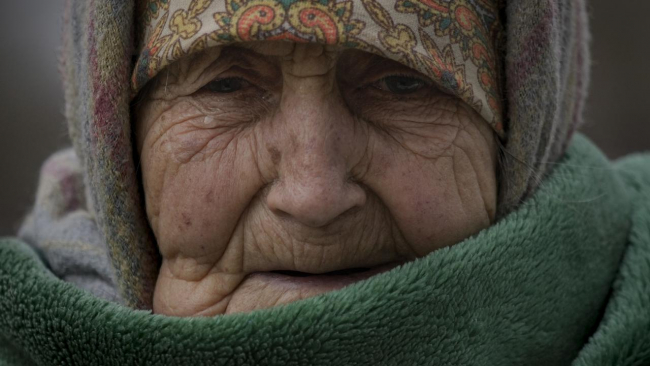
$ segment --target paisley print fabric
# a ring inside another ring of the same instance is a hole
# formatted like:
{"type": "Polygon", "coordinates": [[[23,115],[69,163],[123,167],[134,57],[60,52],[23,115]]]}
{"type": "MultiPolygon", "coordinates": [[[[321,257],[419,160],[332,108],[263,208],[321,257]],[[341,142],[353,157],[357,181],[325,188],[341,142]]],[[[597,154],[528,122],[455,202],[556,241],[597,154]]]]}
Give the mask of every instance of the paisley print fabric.
{"type": "Polygon", "coordinates": [[[210,47],[248,41],[277,41],[314,42],[364,50],[398,61],[428,76],[444,90],[463,99],[488,121],[497,133],[503,136],[503,130],[498,51],[502,30],[496,0],[248,0],[146,0],[139,3],[138,13],[140,52],[132,78],[132,87],[135,93],[148,81],[168,65],[185,56],[210,47]]]}

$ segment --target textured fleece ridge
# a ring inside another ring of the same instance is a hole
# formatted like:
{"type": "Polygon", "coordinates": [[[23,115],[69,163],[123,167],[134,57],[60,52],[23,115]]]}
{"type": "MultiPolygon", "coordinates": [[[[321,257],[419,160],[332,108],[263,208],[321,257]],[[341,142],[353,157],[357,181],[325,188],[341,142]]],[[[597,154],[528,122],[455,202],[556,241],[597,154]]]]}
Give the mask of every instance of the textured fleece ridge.
{"type": "Polygon", "coordinates": [[[572,365],[642,365],[650,363],[648,286],[650,279],[650,213],[648,209],[650,156],[613,165],[587,140],[578,136],[563,159],[530,200],[490,228],[465,241],[342,290],[279,307],[249,313],[207,318],[172,318],[130,309],[98,298],[52,276],[33,248],[13,239],[0,241],[0,341],[0,356],[19,364],[64,365],[301,365],[572,365]]]}

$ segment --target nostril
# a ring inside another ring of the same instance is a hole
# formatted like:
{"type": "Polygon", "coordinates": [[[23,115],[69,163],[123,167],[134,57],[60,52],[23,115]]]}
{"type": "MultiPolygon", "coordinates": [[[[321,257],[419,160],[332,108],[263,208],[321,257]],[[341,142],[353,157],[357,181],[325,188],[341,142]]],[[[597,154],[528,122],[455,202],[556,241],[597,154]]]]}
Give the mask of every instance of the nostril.
{"type": "Polygon", "coordinates": [[[291,218],[291,215],[281,209],[275,208],[271,208],[271,211],[277,216],[281,218],[286,219],[291,218]]]}
{"type": "Polygon", "coordinates": [[[323,227],[336,220],[354,213],[363,207],[366,201],[366,192],[358,184],[346,182],[336,187],[331,186],[326,188],[315,186],[309,187],[286,184],[281,184],[273,186],[267,198],[267,205],[272,212],[279,217],[296,221],[310,227],[323,227]]]}
{"type": "Polygon", "coordinates": [[[351,207],[338,215],[337,218],[342,218],[342,217],[354,215],[356,212],[360,210],[362,205],[355,205],[351,207]]]}

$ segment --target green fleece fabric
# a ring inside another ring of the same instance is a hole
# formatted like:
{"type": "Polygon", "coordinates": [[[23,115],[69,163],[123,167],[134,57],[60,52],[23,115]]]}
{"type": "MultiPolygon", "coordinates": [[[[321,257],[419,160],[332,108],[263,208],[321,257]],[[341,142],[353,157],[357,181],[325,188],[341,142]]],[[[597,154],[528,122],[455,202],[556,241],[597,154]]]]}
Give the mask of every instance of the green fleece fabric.
{"type": "Polygon", "coordinates": [[[10,238],[0,242],[0,360],[9,365],[498,365],[650,365],[650,156],[640,156],[611,164],[589,141],[578,135],[566,155],[529,200],[499,222],[468,240],[344,289],[288,305],[251,313],[205,318],[172,318],[129,309],[97,298],[52,276],[35,251],[26,245],[10,238]]]}

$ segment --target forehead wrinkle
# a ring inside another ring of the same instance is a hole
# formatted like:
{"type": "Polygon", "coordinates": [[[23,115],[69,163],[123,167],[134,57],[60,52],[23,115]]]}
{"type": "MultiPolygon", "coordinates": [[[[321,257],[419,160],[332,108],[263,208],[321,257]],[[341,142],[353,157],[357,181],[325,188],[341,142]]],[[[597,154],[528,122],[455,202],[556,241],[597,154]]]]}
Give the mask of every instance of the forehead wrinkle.
{"type": "Polygon", "coordinates": [[[341,48],[338,46],[317,44],[318,43],[301,43],[278,41],[264,41],[262,42],[256,42],[242,43],[230,47],[234,49],[247,50],[246,54],[258,60],[268,62],[271,60],[276,64],[281,64],[284,71],[295,76],[321,76],[327,74],[335,65],[336,61],[341,52],[341,48]],[[308,62],[313,59],[316,62],[308,62]]]}
{"type": "Polygon", "coordinates": [[[280,57],[289,55],[293,52],[296,46],[296,43],[292,42],[274,41],[276,42],[262,41],[255,42],[241,43],[231,46],[237,48],[246,49],[251,51],[259,55],[264,56],[276,56],[280,57]]]}
{"type": "Polygon", "coordinates": [[[195,84],[205,73],[212,72],[215,68],[224,69],[234,64],[250,71],[259,68],[261,63],[267,67],[278,67],[282,66],[285,71],[294,76],[306,77],[311,76],[321,76],[330,72],[334,67],[340,53],[340,48],[335,46],[315,44],[302,44],[290,42],[252,42],[212,48],[171,66],[166,71],[158,75],[158,81],[166,87],[176,83],[189,84],[195,84]],[[313,60],[318,62],[308,62],[313,60]]]}
{"type": "Polygon", "coordinates": [[[254,62],[273,63],[277,62],[277,57],[274,55],[268,55],[260,53],[248,47],[244,47],[245,43],[240,45],[236,45],[225,47],[222,53],[223,57],[227,57],[227,58],[238,62],[238,63],[247,67],[252,67],[254,62]]]}
{"type": "Polygon", "coordinates": [[[257,41],[253,42],[239,43],[229,46],[233,48],[247,49],[265,57],[272,56],[277,56],[281,58],[285,57],[289,57],[296,52],[296,49],[307,48],[308,52],[311,56],[316,56],[322,53],[332,54],[336,54],[340,53],[342,49],[340,46],[327,44],[326,45],[315,43],[299,43],[287,41],[257,41]]]}
{"type": "Polygon", "coordinates": [[[189,56],[169,66],[156,76],[155,81],[155,88],[157,91],[154,95],[154,99],[167,99],[175,97],[174,93],[168,94],[168,87],[189,88],[198,83],[205,75],[224,71],[230,67],[235,65],[253,72],[259,62],[263,62],[268,65],[275,67],[276,62],[269,62],[268,57],[264,57],[251,51],[241,48],[229,46],[231,47],[215,47],[197,54],[189,56]]]}
{"type": "Polygon", "coordinates": [[[338,52],[327,51],[321,44],[297,44],[292,54],[284,57],[282,61],[282,68],[285,73],[294,77],[319,77],[331,74],[338,58],[338,52]]]}

